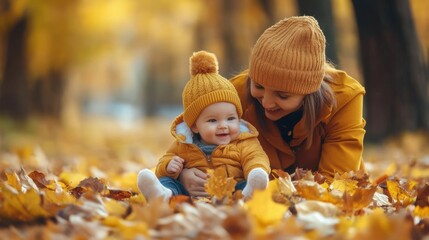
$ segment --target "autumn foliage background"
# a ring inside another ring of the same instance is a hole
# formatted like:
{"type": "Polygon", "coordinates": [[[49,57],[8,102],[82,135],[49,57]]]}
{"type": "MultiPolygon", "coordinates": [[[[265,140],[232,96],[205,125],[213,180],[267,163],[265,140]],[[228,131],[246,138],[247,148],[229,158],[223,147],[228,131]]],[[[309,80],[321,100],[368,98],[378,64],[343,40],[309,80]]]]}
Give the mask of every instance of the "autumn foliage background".
{"type": "MultiPolygon", "coordinates": [[[[189,199],[179,196],[168,203],[154,202],[149,205],[136,188],[136,175],[140,169],[153,167],[172,141],[169,129],[171,121],[181,110],[181,90],[189,78],[188,59],[193,51],[204,49],[218,54],[221,73],[227,78],[246,68],[251,47],[262,31],[274,21],[298,13],[296,1],[273,1],[275,8],[268,16],[260,1],[251,0],[231,1],[134,1],[130,0],[92,1],[58,0],[53,1],[5,0],[0,3],[0,170],[0,239],[59,239],[63,238],[92,239],[176,238],[221,239],[273,239],[277,238],[330,239],[420,239],[429,234],[429,185],[429,137],[426,131],[402,132],[376,142],[366,142],[364,153],[368,174],[352,172],[336,176],[332,182],[326,182],[318,174],[299,170],[291,176],[280,171],[276,172],[268,190],[256,193],[250,201],[243,202],[239,193],[233,194],[230,180],[220,171],[212,173],[207,189],[214,198],[189,199]],[[13,79],[11,86],[6,79],[13,79]],[[236,42],[226,44],[231,39],[236,42]]],[[[365,84],[359,61],[355,22],[350,1],[332,0],[336,37],[337,65],[365,84]]],[[[425,0],[411,0],[411,6],[422,51],[429,53],[429,19],[425,11],[429,6],[425,0]]]]}

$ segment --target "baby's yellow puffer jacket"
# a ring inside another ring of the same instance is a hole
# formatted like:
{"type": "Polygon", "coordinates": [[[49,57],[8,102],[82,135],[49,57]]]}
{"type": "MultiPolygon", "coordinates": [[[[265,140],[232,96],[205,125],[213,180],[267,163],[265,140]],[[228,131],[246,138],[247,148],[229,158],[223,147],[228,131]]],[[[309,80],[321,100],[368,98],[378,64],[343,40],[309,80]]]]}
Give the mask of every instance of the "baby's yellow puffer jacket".
{"type": "Polygon", "coordinates": [[[171,132],[175,140],[167,151],[165,155],[161,157],[155,171],[157,178],[167,176],[177,179],[180,173],[173,174],[169,174],[166,170],[168,164],[171,160],[173,156],[178,156],[184,159],[184,168],[197,168],[205,172],[209,169],[225,168],[229,178],[232,177],[238,182],[246,179],[250,171],[255,168],[263,168],[269,175],[270,171],[270,165],[268,157],[262,148],[257,137],[259,133],[253,125],[240,119],[240,133],[238,138],[225,145],[220,145],[216,147],[210,156],[206,156],[196,145],[192,143],[192,137],[193,133],[183,120],[183,115],[179,115],[173,122],[171,126],[171,132]]]}

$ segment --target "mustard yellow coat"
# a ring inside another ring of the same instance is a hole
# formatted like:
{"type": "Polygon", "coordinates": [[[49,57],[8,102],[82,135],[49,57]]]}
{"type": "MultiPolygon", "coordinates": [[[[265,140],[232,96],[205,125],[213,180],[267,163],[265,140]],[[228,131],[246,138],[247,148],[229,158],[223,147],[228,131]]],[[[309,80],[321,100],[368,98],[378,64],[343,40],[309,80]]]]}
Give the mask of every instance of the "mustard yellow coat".
{"type": "Polygon", "coordinates": [[[233,177],[238,182],[246,179],[250,171],[255,168],[259,167],[263,169],[269,174],[270,172],[270,164],[267,156],[263,150],[258,140],[258,131],[250,124],[242,120],[240,122],[240,133],[237,139],[226,145],[220,145],[215,148],[210,157],[207,157],[196,145],[192,143],[192,133],[188,126],[183,121],[183,115],[179,115],[173,122],[171,128],[171,132],[175,140],[166,153],[159,161],[156,168],[155,173],[158,177],[168,176],[177,179],[179,173],[173,174],[169,174],[166,170],[168,164],[171,160],[173,156],[178,156],[184,159],[184,168],[197,168],[205,172],[209,169],[213,169],[221,167],[227,170],[228,177],[233,177]]]}
{"type": "Polygon", "coordinates": [[[243,108],[243,118],[255,126],[259,133],[259,140],[270,160],[270,165],[272,169],[285,169],[293,165],[302,168],[314,171],[318,171],[329,179],[334,176],[335,172],[341,173],[355,170],[364,169],[364,164],[362,158],[365,121],[362,116],[363,106],[363,97],[365,90],[360,83],[355,80],[342,71],[335,70],[328,74],[333,78],[333,83],[329,84],[335,95],[337,103],[336,108],[332,109],[326,106],[322,109],[321,114],[318,118],[315,129],[306,129],[302,118],[296,125],[293,130],[293,138],[289,145],[283,140],[279,131],[274,122],[262,117],[266,122],[262,124],[257,120],[254,102],[249,100],[247,81],[248,76],[246,71],[231,79],[239,94],[243,108]],[[310,149],[305,149],[305,140],[309,130],[314,132],[313,142],[310,149]]]}

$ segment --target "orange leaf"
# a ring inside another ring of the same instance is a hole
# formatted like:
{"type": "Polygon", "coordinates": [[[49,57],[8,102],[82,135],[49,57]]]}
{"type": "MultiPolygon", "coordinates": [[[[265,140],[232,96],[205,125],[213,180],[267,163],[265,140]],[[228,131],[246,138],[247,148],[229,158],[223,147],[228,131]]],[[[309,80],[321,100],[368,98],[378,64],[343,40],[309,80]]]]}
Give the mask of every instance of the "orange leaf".
{"type": "Polygon", "coordinates": [[[236,181],[231,177],[227,177],[226,169],[222,168],[217,168],[214,170],[210,169],[207,171],[208,177],[206,185],[205,183],[205,188],[208,194],[212,196],[215,196],[218,200],[225,198],[223,197],[227,197],[231,199],[232,195],[232,194],[235,190],[236,181]]]}
{"type": "Polygon", "coordinates": [[[344,192],[343,198],[344,202],[343,205],[343,209],[346,213],[350,213],[351,214],[358,210],[360,210],[368,206],[373,200],[374,193],[376,192],[377,188],[377,186],[372,186],[368,189],[360,188],[355,189],[353,193],[351,195],[349,191],[344,192]]]}

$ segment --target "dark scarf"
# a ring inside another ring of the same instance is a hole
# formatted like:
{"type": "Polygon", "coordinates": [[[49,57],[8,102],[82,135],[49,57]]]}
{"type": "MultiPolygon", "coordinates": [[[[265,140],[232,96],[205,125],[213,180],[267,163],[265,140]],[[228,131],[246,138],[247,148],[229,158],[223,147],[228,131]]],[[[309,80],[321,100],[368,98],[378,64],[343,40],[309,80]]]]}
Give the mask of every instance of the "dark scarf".
{"type": "Polygon", "coordinates": [[[193,143],[203,151],[206,155],[206,156],[210,156],[214,150],[217,146],[217,145],[206,144],[201,141],[201,138],[199,134],[194,134],[193,137],[193,143]]]}
{"type": "Polygon", "coordinates": [[[278,127],[282,137],[285,142],[289,144],[290,142],[293,138],[293,129],[296,124],[301,120],[303,114],[303,110],[301,107],[300,109],[285,116],[276,121],[275,122],[276,126],[278,127]]]}

